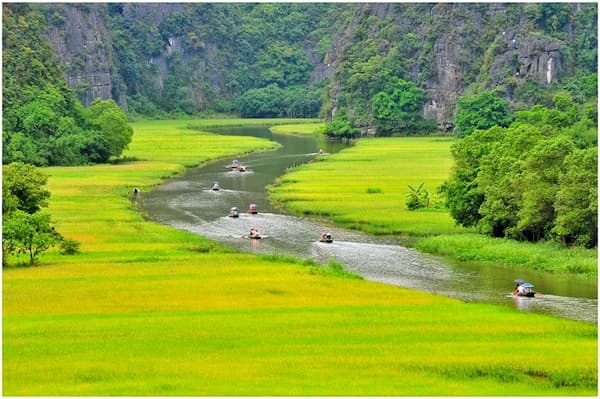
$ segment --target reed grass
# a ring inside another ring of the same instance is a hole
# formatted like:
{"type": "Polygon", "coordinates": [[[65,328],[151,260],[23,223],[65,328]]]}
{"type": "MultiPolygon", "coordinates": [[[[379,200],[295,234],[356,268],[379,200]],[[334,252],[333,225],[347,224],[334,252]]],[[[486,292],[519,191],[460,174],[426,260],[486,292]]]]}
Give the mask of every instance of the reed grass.
{"type": "Polygon", "coordinates": [[[133,184],[145,190],[188,165],[219,157],[272,146],[263,140],[218,136],[185,130],[181,121],[133,123],[135,136],[127,154],[131,161],[113,165],[48,169],[51,194],[50,209],[60,232],[81,242],[81,254],[61,257],[56,250],[42,255],[40,266],[3,268],[3,394],[9,396],[143,396],[402,395],[565,396],[597,394],[597,326],[488,305],[465,304],[452,299],[337,275],[335,261],[329,265],[332,274],[316,265],[276,255],[260,256],[240,253],[190,233],[146,221],[127,196],[133,184]]]}
{"type": "Polygon", "coordinates": [[[491,262],[502,266],[513,267],[517,265],[529,269],[560,273],[569,273],[593,276],[597,276],[598,259],[597,254],[597,249],[587,249],[578,247],[572,248],[566,248],[555,242],[546,242],[536,243],[518,242],[513,240],[492,238],[478,234],[465,234],[463,235],[444,235],[427,238],[418,242],[416,246],[419,250],[451,257],[463,261],[491,262]]]}

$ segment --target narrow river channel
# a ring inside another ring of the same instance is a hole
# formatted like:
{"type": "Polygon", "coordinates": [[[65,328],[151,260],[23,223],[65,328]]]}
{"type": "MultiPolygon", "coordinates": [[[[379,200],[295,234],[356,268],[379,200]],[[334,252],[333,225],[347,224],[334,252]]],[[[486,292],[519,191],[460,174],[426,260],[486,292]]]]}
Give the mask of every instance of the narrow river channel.
{"type": "Polygon", "coordinates": [[[272,134],[267,128],[245,127],[216,131],[221,134],[258,136],[279,142],[283,146],[277,150],[253,154],[238,158],[240,164],[248,168],[244,173],[226,168],[231,160],[221,160],[193,169],[144,195],[143,206],[153,220],[195,233],[249,252],[262,253],[276,253],[314,259],[321,263],[333,258],[343,263],[345,268],[362,276],[368,280],[454,297],[464,301],[492,303],[515,307],[524,311],[552,314],[560,317],[597,323],[597,281],[578,277],[536,272],[519,272],[498,267],[457,264],[404,247],[392,238],[383,238],[332,227],[303,218],[287,215],[271,207],[264,187],[272,183],[290,167],[311,161],[320,149],[333,154],[346,146],[340,143],[320,142],[313,137],[272,134]],[[533,282],[542,294],[534,298],[514,298],[511,294],[516,277],[533,282]],[[318,235],[326,230],[332,233],[334,241],[329,244],[318,242],[318,235]],[[252,227],[257,227],[263,236],[262,240],[245,239],[252,227]],[[227,217],[230,207],[239,207],[240,218],[227,217]],[[250,203],[257,204],[258,214],[249,214],[247,210],[250,203]],[[218,191],[211,190],[216,180],[222,188],[218,191]]]}

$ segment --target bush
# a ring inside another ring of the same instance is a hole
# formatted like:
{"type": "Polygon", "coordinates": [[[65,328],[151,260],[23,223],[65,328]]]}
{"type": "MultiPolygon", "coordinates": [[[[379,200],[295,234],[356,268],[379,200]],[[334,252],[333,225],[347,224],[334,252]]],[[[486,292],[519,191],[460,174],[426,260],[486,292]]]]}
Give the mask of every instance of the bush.
{"type": "Polygon", "coordinates": [[[65,255],[72,255],[80,253],[80,244],[78,241],[71,239],[63,239],[60,243],[60,254],[65,255]]]}

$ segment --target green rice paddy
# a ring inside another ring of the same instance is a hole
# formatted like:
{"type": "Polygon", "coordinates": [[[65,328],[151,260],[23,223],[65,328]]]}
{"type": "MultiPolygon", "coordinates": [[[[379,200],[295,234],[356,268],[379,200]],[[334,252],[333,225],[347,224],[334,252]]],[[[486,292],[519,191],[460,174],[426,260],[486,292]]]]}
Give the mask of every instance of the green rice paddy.
{"type": "MultiPolygon", "coordinates": [[[[597,392],[597,326],[489,305],[465,304],[452,299],[347,277],[321,267],[282,257],[242,254],[198,236],[146,221],[129,197],[132,187],[146,190],[187,167],[220,157],[273,148],[266,140],[217,136],[197,130],[223,121],[142,121],[133,124],[135,133],[125,162],[111,165],[46,169],[52,194],[49,210],[61,234],[81,242],[81,254],[61,257],[55,249],[42,255],[40,266],[3,268],[3,394],[9,396],[93,396],[350,395],[596,396],[597,392]]],[[[367,196],[386,195],[392,189],[374,178],[367,186],[353,187],[367,196]],[[367,187],[382,188],[380,193],[366,193],[367,187]]],[[[312,164],[323,168],[328,162],[312,164]]]]}

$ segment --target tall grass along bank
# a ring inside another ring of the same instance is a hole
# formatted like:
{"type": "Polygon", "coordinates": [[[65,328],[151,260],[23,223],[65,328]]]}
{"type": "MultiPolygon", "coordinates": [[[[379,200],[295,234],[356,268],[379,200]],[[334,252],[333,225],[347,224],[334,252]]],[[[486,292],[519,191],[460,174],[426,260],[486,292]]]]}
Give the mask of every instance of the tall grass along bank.
{"type": "Polygon", "coordinates": [[[133,123],[135,134],[125,162],[112,165],[49,169],[50,211],[61,233],[82,243],[80,255],[60,256],[55,250],[41,256],[40,266],[3,269],[3,394],[9,396],[125,396],[408,395],[481,395],[595,396],[597,392],[597,325],[520,312],[502,307],[461,303],[456,300],[347,277],[333,261],[328,270],[284,257],[242,254],[198,236],[144,220],[128,194],[133,185],[146,190],[186,166],[247,151],[271,149],[272,143],[252,138],[222,137],[186,129],[183,120],[133,123]]]}

